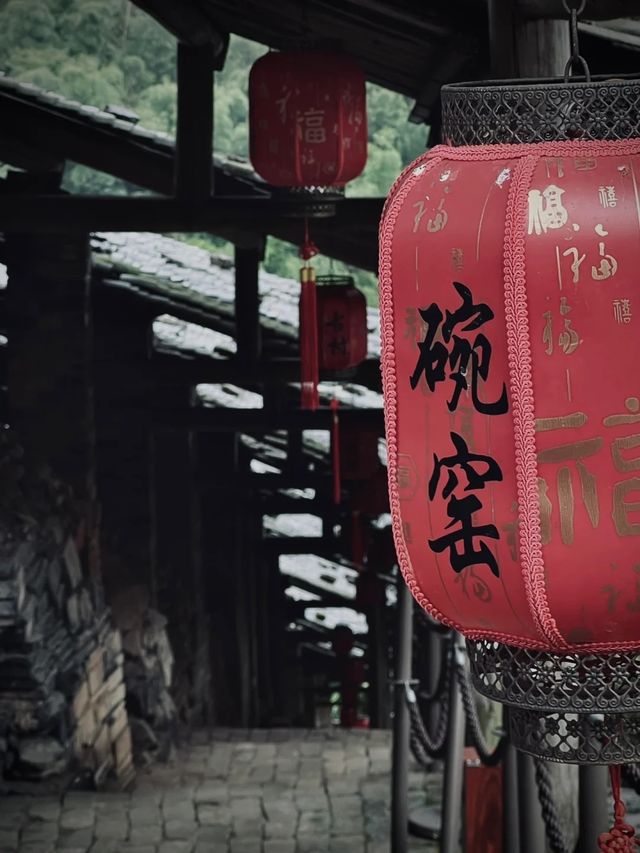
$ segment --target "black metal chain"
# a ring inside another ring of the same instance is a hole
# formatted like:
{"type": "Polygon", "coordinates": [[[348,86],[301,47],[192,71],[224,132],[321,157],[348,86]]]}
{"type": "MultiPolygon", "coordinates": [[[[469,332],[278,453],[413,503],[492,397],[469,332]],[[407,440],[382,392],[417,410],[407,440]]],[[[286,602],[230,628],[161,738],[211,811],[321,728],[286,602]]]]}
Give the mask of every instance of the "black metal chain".
{"type": "Polygon", "coordinates": [[[468,729],[474,747],[483,765],[492,767],[497,765],[502,761],[507,745],[507,739],[503,734],[494,750],[490,750],[484,735],[479,717],[471,683],[465,664],[464,656],[460,654],[454,665],[459,684],[468,729]]]}
{"type": "Polygon", "coordinates": [[[439,697],[440,709],[434,737],[431,737],[426,726],[419,708],[417,697],[410,683],[405,683],[405,694],[411,722],[411,743],[414,754],[419,763],[424,764],[424,755],[427,756],[426,763],[442,756],[446,742],[449,728],[449,690],[451,678],[451,655],[447,652],[442,663],[441,693],[439,697]]]}
{"type": "Polygon", "coordinates": [[[550,771],[546,761],[535,759],[535,776],[538,789],[538,795],[547,837],[551,853],[568,853],[561,822],[556,809],[550,771]]]}
{"type": "Polygon", "coordinates": [[[569,16],[570,38],[570,48],[571,54],[565,66],[564,75],[564,80],[567,84],[573,72],[577,71],[583,74],[587,83],[591,82],[591,75],[589,67],[584,57],[580,54],[579,49],[578,17],[583,13],[586,4],[586,0],[579,0],[575,3],[563,0],[563,5],[565,10],[569,16]]]}

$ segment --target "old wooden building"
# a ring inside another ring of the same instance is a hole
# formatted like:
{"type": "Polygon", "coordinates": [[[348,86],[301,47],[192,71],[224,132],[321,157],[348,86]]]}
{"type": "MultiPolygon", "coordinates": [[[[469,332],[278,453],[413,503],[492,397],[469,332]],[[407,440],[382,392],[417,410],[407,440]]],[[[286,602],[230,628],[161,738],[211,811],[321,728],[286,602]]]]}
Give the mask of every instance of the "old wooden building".
{"type": "MultiPolygon", "coordinates": [[[[4,429],[0,439],[0,773],[9,785],[82,772],[98,785],[115,778],[126,788],[134,773],[131,759],[166,755],[184,730],[202,725],[268,729],[339,724],[390,728],[397,569],[388,512],[378,309],[367,307],[367,354],[356,367],[321,372],[317,411],[300,407],[299,282],[263,270],[265,241],[272,237],[301,246],[306,218],[325,257],[375,274],[378,225],[384,198],[338,196],[321,199],[271,188],[246,161],[216,153],[213,77],[223,68],[231,34],[279,51],[311,39],[358,60],[368,81],[411,99],[406,121],[423,125],[425,145],[440,142],[440,86],[447,81],[553,72],[568,45],[562,3],[551,0],[427,3],[410,0],[246,0],[135,0],[138,14],[152,15],[175,39],[177,58],[177,126],[174,138],[148,128],[124,108],[87,106],[6,74],[0,76],[0,162],[7,164],[0,186],[0,406],[4,429]],[[72,195],[63,188],[64,167],[71,162],[107,174],[136,188],[131,195],[72,195]],[[233,258],[177,240],[184,232],[207,232],[233,243],[233,258]]],[[[640,34],[633,3],[588,1],[580,33],[593,70],[636,71],[640,34]]]]}

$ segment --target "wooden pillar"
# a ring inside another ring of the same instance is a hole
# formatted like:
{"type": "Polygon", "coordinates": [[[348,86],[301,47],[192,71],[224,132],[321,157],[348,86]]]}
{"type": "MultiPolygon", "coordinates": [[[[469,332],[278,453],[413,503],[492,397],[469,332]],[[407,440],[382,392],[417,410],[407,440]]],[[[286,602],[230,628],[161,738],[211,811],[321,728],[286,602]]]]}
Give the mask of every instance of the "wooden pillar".
{"type": "Polygon", "coordinates": [[[516,49],[517,77],[555,77],[562,76],[566,62],[570,55],[569,36],[569,28],[566,21],[539,19],[541,20],[520,20],[516,26],[516,49]]]}
{"type": "Polygon", "coordinates": [[[212,145],[213,123],[213,79],[214,49],[211,44],[197,45],[178,43],[177,54],[177,115],[175,169],[175,192],[178,197],[196,202],[207,200],[213,191],[212,145]]]}
{"type": "MultiPolygon", "coordinates": [[[[206,606],[202,562],[200,503],[197,481],[198,474],[196,433],[185,430],[157,431],[152,435],[152,459],[153,529],[155,564],[156,606],[168,620],[168,629],[175,661],[173,694],[180,719],[193,724],[209,723],[211,719],[210,628],[206,606]]],[[[188,405],[191,394],[189,389],[164,385],[157,390],[163,405],[188,405]]]]}
{"type": "Polygon", "coordinates": [[[235,316],[237,352],[238,360],[247,365],[257,365],[262,355],[262,337],[260,321],[259,271],[264,252],[263,241],[261,245],[235,247],[235,316]]]}
{"type": "Polygon", "coordinates": [[[254,593],[249,566],[251,547],[245,540],[244,510],[237,483],[239,468],[238,441],[235,433],[212,434],[200,433],[197,438],[198,469],[211,481],[201,498],[203,565],[206,588],[206,603],[211,629],[211,660],[214,719],[216,724],[248,727],[252,721],[252,692],[254,681],[252,643],[253,628],[251,599],[254,593]]]}
{"type": "Polygon", "coordinates": [[[129,587],[141,585],[148,589],[153,605],[155,601],[154,559],[152,531],[152,479],[150,433],[150,404],[154,397],[149,379],[148,362],[152,319],[147,310],[137,310],[128,302],[117,300],[97,289],[94,294],[94,358],[97,437],[97,474],[101,511],[101,546],[105,587],[107,600],[129,587]]]}
{"type": "MultiPolygon", "coordinates": [[[[93,380],[91,372],[92,324],[90,310],[90,250],[88,233],[57,236],[7,233],[5,250],[8,272],[6,299],[8,350],[7,374],[8,392],[8,419],[31,458],[47,464],[55,475],[71,487],[78,506],[78,523],[84,522],[90,570],[96,577],[99,570],[95,536],[96,528],[95,435],[93,401],[93,380]]],[[[56,190],[60,175],[49,176],[12,173],[7,180],[11,193],[51,192],[56,190]]]]}
{"type": "MultiPolygon", "coordinates": [[[[554,20],[538,17],[531,17],[524,12],[522,5],[514,4],[513,0],[489,0],[489,28],[492,74],[496,77],[554,77],[561,76],[570,53],[569,36],[568,20],[554,20]]],[[[560,2],[557,7],[562,8],[560,2]]]]}

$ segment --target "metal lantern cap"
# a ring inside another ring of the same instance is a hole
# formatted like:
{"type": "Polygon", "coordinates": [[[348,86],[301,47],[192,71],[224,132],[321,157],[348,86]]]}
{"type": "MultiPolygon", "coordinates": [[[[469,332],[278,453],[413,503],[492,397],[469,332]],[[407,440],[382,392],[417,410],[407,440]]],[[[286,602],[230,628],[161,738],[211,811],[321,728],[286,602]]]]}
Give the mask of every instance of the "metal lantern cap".
{"type": "Polygon", "coordinates": [[[640,75],[608,76],[593,76],[589,81],[583,78],[538,80],[501,80],[450,84],[442,87],[442,138],[448,144],[458,146],[529,143],[569,140],[626,140],[640,136],[640,75]]]}

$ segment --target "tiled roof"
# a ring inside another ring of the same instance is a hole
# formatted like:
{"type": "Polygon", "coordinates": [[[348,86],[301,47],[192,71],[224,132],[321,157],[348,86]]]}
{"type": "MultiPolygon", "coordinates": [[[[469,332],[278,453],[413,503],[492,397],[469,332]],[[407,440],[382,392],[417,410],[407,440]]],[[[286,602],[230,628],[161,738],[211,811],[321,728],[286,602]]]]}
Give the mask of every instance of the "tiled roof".
{"type": "MultiPolygon", "coordinates": [[[[122,116],[128,114],[132,118],[136,115],[122,108],[110,108],[100,109],[94,106],[88,106],[55,92],[42,89],[32,84],[19,81],[0,73],[0,97],[4,96],[8,99],[47,110],[51,115],[55,115],[106,131],[114,141],[126,141],[138,143],[150,152],[173,157],[175,139],[168,134],[141,126],[134,120],[125,120],[122,116]]],[[[240,180],[253,187],[256,191],[266,192],[267,187],[263,180],[256,174],[249,163],[242,158],[228,157],[214,152],[213,158],[214,168],[224,174],[240,180]]]]}
{"type": "MultiPolygon", "coordinates": [[[[139,274],[153,276],[155,281],[149,284],[161,292],[167,292],[176,297],[194,294],[211,299],[209,306],[213,312],[223,307],[232,313],[234,301],[234,267],[231,258],[211,254],[206,250],[172,238],[150,233],[110,233],[93,234],[92,247],[95,255],[101,260],[110,262],[123,279],[127,279],[127,269],[136,270],[139,274]]],[[[263,324],[289,338],[298,338],[298,304],[300,289],[300,282],[260,270],[259,289],[261,300],[260,312],[263,324]]],[[[379,310],[368,307],[368,349],[370,357],[378,357],[380,353],[380,333],[379,310]]],[[[207,305],[206,301],[198,303],[207,305]]]]}

